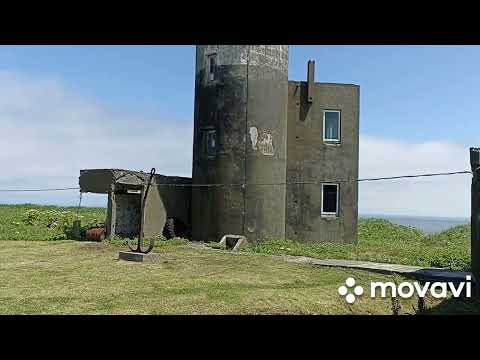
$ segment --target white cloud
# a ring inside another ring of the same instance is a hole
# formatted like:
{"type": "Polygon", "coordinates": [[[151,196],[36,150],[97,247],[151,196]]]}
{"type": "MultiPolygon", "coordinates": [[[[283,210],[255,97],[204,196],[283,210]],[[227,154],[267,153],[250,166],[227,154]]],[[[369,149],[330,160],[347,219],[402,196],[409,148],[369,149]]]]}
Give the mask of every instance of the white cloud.
{"type": "MultiPolygon", "coordinates": [[[[0,176],[0,188],[38,188],[64,186],[78,186],[79,169],[96,168],[122,168],[147,171],[152,167],[156,167],[158,173],[183,176],[191,176],[191,161],[193,129],[189,122],[176,122],[144,114],[122,112],[122,109],[113,110],[69,92],[60,82],[47,79],[30,78],[7,72],[0,72],[0,162],[2,169],[0,176]]],[[[26,193],[2,193],[1,202],[25,202],[28,198],[33,201],[72,204],[77,202],[77,194],[71,192],[42,194],[26,193]]]]}
{"type": "MultiPolygon", "coordinates": [[[[371,182],[361,182],[359,186],[359,213],[416,215],[421,216],[470,217],[470,193],[471,175],[466,175],[457,175],[371,182]]],[[[441,141],[435,142],[413,143],[365,136],[360,137],[360,178],[379,177],[470,170],[468,146],[441,141]]]]}
{"type": "MultiPolygon", "coordinates": [[[[190,176],[192,159],[192,119],[186,119],[183,123],[144,114],[124,112],[121,108],[114,110],[77,95],[65,88],[59,80],[29,77],[0,70],[0,162],[2,169],[0,176],[0,188],[27,188],[77,186],[79,170],[87,168],[123,168],[148,171],[152,167],[156,167],[158,173],[170,175],[190,176]]],[[[360,183],[359,208],[361,213],[395,214],[469,217],[470,205],[470,175],[454,176],[365,183],[360,183]]],[[[410,143],[397,140],[360,136],[360,178],[389,176],[444,171],[469,170],[468,148],[460,144],[445,142],[410,143]]],[[[2,203],[14,202],[19,203],[30,202],[64,204],[76,204],[78,200],[77,192],[56,193],[0,193],[2,203]]],[[[86,205],[106,205],[105,197],[86,195],[84,201],[86,205]]]]}

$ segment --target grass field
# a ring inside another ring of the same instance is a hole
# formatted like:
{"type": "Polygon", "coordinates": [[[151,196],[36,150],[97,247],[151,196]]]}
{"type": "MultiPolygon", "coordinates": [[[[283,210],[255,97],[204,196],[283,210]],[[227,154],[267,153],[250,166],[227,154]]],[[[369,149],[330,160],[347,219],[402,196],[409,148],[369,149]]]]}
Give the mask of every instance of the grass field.
{"type": "MultiPolygon", "coordinates": [[[[155,264],[131,263],[117,260],[119,247],[108,243],[64,241],[0,241],[0,314],[392,314],[392,298],[370,298],[362,295],[353,305],[347,304],[338,294],[337,289],[352,275],[360,285],[372,281],[386,281],[392,277],[367,272],[315,267],[306,265],[288,263],[257,254],[239,255],[194,249],[185,245],[182,241],[165,241],[155,250],[163,254],[163,261],[155,264]]],[[[451,302],[428,299],[429,313],[475,312],[479,308],[477,303],[458,301],[451,302]]],[[[414,314],[417,306],[416,299],[401,299],[399,314],[414,314]]]]}
{"type": "MultiPolygon", "coordinates": [[[[392,299],[361,297],[351,306],[338,296],[337,288],[351,275],[362,285],[374,280],[387,281],[393,277],[368,272],[314,267],[310,265],[289,263],[271,258],[268,254],[302,255],[320,258],[338,258],[457,268],[469,266],[470,226],[460,226],[436,235],[425,235],[419,231],[380,220],[361,220],[359,224],[359,245],[300,244],[289,241],[273,241],[264,244],[248,246],[246,254],[237,255],[192,248],[185,239],[158,241],[155,251],[163,254],[163,262],[155,264],[142,264],[117,261],[118,251],[124,248],[119,241],[99,243],[65,240],[76,212],[75,208],[42,207],[31,205],[0,205],[0,314],[392,314],[392,299]]],[[[441,301],[427,298],[428,313],[479,313],[479,302],[453,299],[441,301]]],[[[105,209],[82,208],[80,214],[84,226],[104,221],[105,209]]],[[[415,314],[417,305],[416,299],[400,299],[400,314],[415,314]]],[[[404,281],[399,277],[394,281],[404,281]]]]}
{"type": "MultiPolygon", "coordinates": [[[[421,266],[428,266],[450,268],[455,270],[468,269],[470,265],[470,225],[461,225],[437,234],[427,235],[416,229],[390,223],[386,220],[370,219],[360,219],[358,228],[359,240],[357,245],[341,244],[304,244],[286,240],[278,240],[256,245],[250,245],[246,250],[250,252],[280,255],[291,255],[308,256],[316,258],[325,258],[358,260],[421,266]]],[[[69,228],[76,214],[77,208],[61,208],[32,205],[0,205],[0,240],[64,240],[70,238],[65,230],[69,228]]],[[[81,208],[79,213],[83,225],[93,224],[104,221],[106,210],[102,208],[81,208]]],[[[215,248],[215,243],[210,245],[215,248]]]]}
{"type": "Polygon", "coordinates": [[[460,225],[436,234],[427,235],[416,229],[390,223],[386,220],[372,219],[360,219],[358,229],[358,245],[340,244],[303,244],[287,240],[277,240],[249,246],[248,251],[280,255],[293,255],[306,256],[318,258],[343,259],[391,263],[420,266],[449,268],[455,270],[468,270],[470,266],[470,225],[460,225]]]}

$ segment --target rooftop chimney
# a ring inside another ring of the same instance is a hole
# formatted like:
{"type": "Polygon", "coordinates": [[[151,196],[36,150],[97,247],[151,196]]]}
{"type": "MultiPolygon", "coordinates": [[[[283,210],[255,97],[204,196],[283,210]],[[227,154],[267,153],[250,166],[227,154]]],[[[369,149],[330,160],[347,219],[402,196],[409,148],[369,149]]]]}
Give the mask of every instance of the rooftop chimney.
{"type": "Polygon", "coordinates": [[[309,103],[313,103],[313,96],[315,77],[314,78],[315,67],[315,62],[314,60],[310,60],[308,61],[307,80],[307,98],[309,103]]]}

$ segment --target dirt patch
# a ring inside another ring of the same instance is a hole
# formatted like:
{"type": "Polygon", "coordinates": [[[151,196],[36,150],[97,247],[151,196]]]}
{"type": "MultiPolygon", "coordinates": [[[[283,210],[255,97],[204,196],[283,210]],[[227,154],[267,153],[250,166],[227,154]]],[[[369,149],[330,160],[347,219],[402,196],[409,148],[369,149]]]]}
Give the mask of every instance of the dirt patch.
{"type": "Polygon", "coordinates": [[[103,242],[88,242],[86,243],[85,243],[80,246],[80,250],[89,252],[92,251],[99,252],[97,251],[106,252],[110,252],[110,251],[118,249],[117,247],[111,244],[103,242]]]}

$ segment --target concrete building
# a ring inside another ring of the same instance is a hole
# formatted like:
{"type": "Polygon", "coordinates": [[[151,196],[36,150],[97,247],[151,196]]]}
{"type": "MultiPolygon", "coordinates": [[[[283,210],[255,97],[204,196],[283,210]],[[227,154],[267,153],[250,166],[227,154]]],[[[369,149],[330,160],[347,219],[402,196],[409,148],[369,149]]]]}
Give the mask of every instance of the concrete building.
{"type": "Polygon", "coordinates": [[[359,86],[346,84],[313,83],[314,63],[309,63],[309,81],[303,82],[289,81],[287,152],[287,178],[286,199],[286,238],[304,242],[324,242],[355,243],[357,239],[358,199],[358,183],[354,181],[338,181],[358,179],[359,149],[359,86]]]}
{"type": "MultiPolygon", "coordinates": [[[[288,81],[288,45],[199,45],[196,54],[195,105],[192,179],[183,179],[183,185],[193,185],[188,187],[165,186],[170,177],[162,177],[164,184],[157,180],[154,187],[164,190],[155,191],[151,201],[159,203],[151,208],[152,233],[159,232],[168,218],[174,218],[190,227],[193,240],[200,241],[218,241],[226,234],[245,235],[250,242],[258,242],[274,238],[287,238],[298,241],[356,243],[358,188],[357,184],[358,172],[359,107],[359,89],[358,85],[318,83],[314,81],[314,62],[308,62],[307,81],[288,81]],[[178,195],[180,201],[170,201],[178,195]],[[176,216],[188,212],[191,216],[176,216]]],[[[109,214],[116,213],[116,220],[108,219],[107,224],[116,223],[127,207],[119,203],[114,177],[109,177],[105,186],[100,190],[109,194],[109,214]]],[[[98,170],[84,170],[82,174],[84,181],[80,181],[82,191],[98,192],[94,185],[98,178],[98,170]]],[[[107,231],[112,234],[123,225],[117,224],[116,228],[111,226],[107,231]]],[[[125,219],[134,219],[131,206],[125,219]]]]}
{"type": "MultiPolygon", "coordinates": [[[[94,169],[90,170],[81,170],[79,181],[81,192],[108,194],[107,217],[105,224],[107,236],[134,237],[138,236],[140,225],[141,204],[143,197],[143,193],[149,174],[135,171],[116,169],[94,169]]],[[[165,227],[168,217],[177,221],[177,233],[181,236],[189,236],[188,232],[185,228],[190,224],[191,184],[190,178],[155,175],[150,189],[147,196],[144,223],[144,234],[145,238],[158,236],[164,234],[165,227]]]]}

